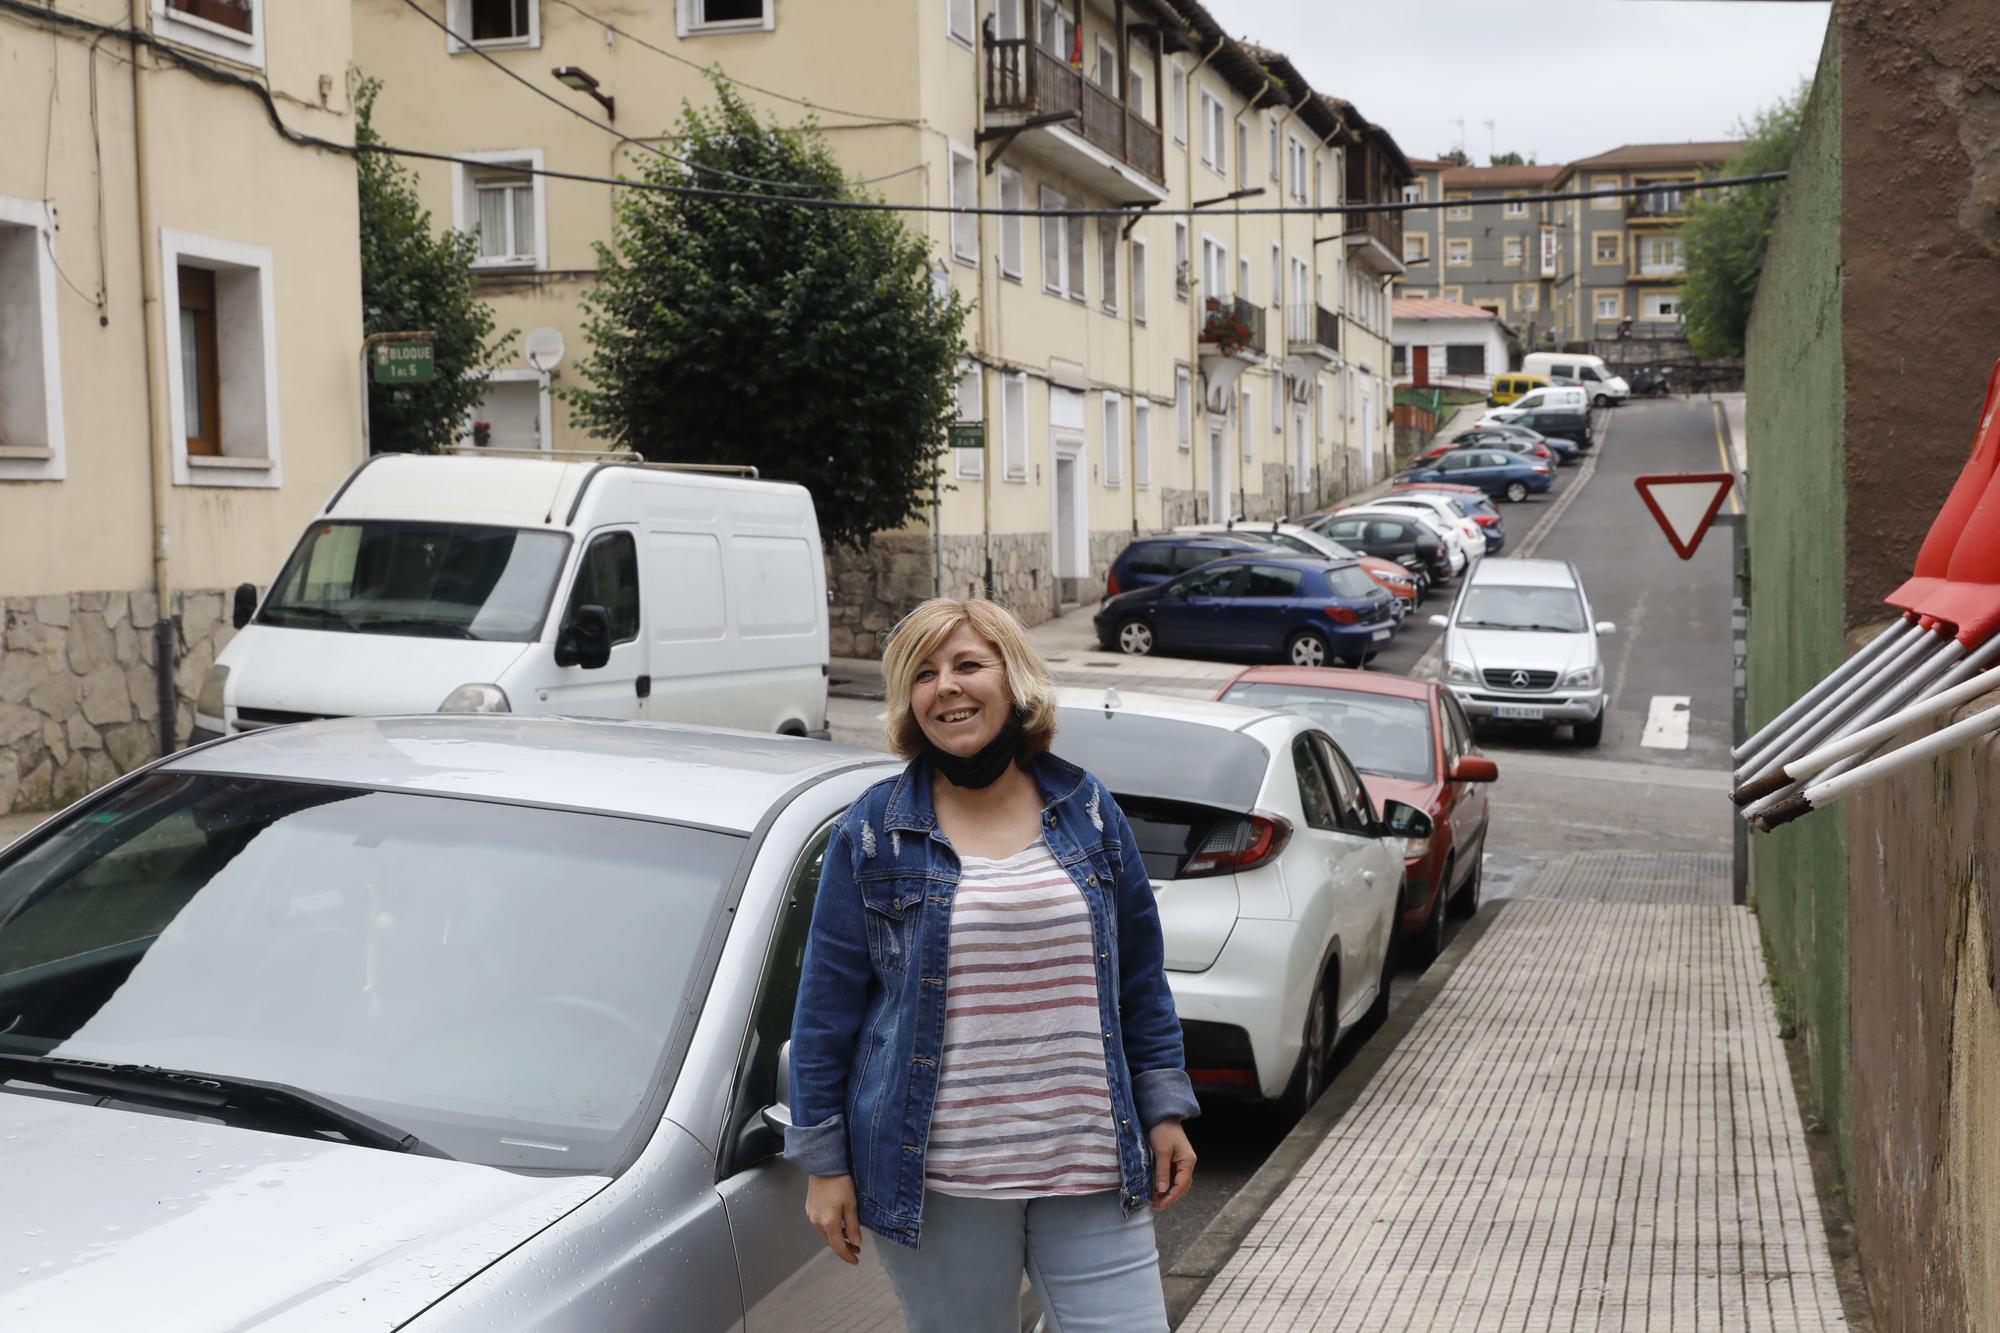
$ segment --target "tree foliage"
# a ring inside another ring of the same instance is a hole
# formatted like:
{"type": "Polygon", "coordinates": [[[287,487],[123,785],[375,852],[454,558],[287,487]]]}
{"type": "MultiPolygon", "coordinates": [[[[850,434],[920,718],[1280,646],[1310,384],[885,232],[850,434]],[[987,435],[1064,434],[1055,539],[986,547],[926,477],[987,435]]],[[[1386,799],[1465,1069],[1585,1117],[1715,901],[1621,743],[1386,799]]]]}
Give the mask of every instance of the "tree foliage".
{"type": "Polygon", "coordinates": [[[1461,148],[1454,148],[1437,155],[1435,160],[1446,165],[1463,167],[1471,164],[1468,154],[1461,148]]]}
{"type": "MultiPolygon", "coordinates": [[[[1691,194],[1683,234],[1686,271],[1679,293],[1680,310],[1691,347],[1701,356],[1740,357],[1783,182],[1773,182],[1691,194]]],[[[1788,170],[1810,89],[1804,83],[1791,96],[1759,112],[1750,123],[1739,126],[1745,147],[1723,169],[1729,177],[1788,170]]]]}
{"type": "Polygon", "coordinates": [[[1493,154],[1490,159],[1489,166],[1520,166],[1533,164],[1532,158],[1524,157],[1519,151],[1510,151],[1493,154]]]}
{"type": "Polygon", "coordinates": [[[789,194],[857,198],[815,127],[785,128],[762,121],[725,80],[715,77],[712,107],[683,106],[674,152],[692,167],[657,157],[643,163],[641,178],[658,185],[710,184],[744,198],[629,190],[616,203],[613,244],[597,246],[601,282],[584,301],[588,352],[567,395],[579,422],[655,461],[752,463],[764,477],[800,482],[812,493],[826,540],[851,547],[924,513],[955,408],[966,304],[956,292],[938,293],[926,244],[891,212],[791,206],[776,201],[789,194]]]}
{"type": "MultiPolygon", "coordinates": [[[[487,374],[508,349],[515,335],[511,331],[495,339],[493,312],[479,297],[472,265],[477,243],[471,236],[450,229],[434,233],[430,215],[419,202],[411,174],[392,157],[377,153],[357,154],[364,333],[432,331],[435,376],[428,384],[368,385],[372,452],[437,452],[451,446],[462,431],[466,417],[484,398],[487,374]]],[[[363,80],[355,90],[356,141],[365,144],[382,142],[372,126],[372,110],[381,85],[377,79],[363,80]]]]}

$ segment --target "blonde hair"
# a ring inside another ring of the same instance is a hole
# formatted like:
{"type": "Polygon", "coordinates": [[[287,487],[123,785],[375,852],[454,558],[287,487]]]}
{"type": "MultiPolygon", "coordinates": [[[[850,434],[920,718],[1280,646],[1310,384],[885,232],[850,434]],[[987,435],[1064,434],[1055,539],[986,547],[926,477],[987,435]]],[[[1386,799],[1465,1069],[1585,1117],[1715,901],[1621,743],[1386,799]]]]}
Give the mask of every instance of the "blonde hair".
{"type": "Polygon", "coordinates": [[[918,605],[895,627],[886,645],[881,664],[886,687],[886,732],[890,750],[906,760],[923,753],[925,744],[919,720],[910,705],[918,667],[962,625],[968,625],[993,645],[1003,663],[1012,700],[1022,719],[1028,754],[1049,750],[1058,726],[1058,710],[1054,681],[1042,656],[1027,637],[1023,626],[1009,610],[991,600],[935,598],[918,605]]]}

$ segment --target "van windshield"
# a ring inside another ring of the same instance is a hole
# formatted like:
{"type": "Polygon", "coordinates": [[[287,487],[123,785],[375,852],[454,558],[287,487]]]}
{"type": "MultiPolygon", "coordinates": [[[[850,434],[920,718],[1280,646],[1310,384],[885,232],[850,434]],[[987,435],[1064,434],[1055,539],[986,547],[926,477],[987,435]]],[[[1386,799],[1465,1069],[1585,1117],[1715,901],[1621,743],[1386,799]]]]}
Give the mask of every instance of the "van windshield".
{"type": "Polygon", "coordinates": [[[320,522],[307,531],[255,619],[273,627],[517,642],[531,641],[539,634],[570,543],[567,534],[475,525],[396,521],[320,522]]]}

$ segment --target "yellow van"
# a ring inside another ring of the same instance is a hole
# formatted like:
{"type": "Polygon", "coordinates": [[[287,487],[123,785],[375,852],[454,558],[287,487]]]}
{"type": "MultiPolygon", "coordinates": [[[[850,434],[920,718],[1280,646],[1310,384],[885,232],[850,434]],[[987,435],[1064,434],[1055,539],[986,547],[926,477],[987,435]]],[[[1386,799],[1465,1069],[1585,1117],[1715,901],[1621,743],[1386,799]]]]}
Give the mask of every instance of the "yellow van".
{"type": "Polygon", "coordinates": [[[1490,406],[1507,406],[1530,390],[1548,385],[1549,381],[1545,376],[1519,373],[1496,375],[1487,401],[1490,406]]]}

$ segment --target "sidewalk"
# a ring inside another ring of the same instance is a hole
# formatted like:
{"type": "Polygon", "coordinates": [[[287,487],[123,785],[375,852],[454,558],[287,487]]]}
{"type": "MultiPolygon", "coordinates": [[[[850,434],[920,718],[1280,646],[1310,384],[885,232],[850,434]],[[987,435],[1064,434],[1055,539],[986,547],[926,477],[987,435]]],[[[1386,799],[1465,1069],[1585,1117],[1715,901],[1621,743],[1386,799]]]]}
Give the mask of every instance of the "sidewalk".
{"type": "Polygon", "coordinates": [[[1326,1137],[1291,1160],[1295,1171],[1234,1247],[1198,1242],[1168,1277],[1185,1333],[1294,1330],[1817,1329],[1846,1327],[1753,917],[1729,903],[1728,858],[1714,854],[1579,852],[1556,860],[1522,897],[1490,908],[1453,950],[1471,944],[1426,1004],[1408,1003],[1368,1045],[1395,1043],[1378,1061],[1364,1051],[1300,1128],[1326,1137]]]}

